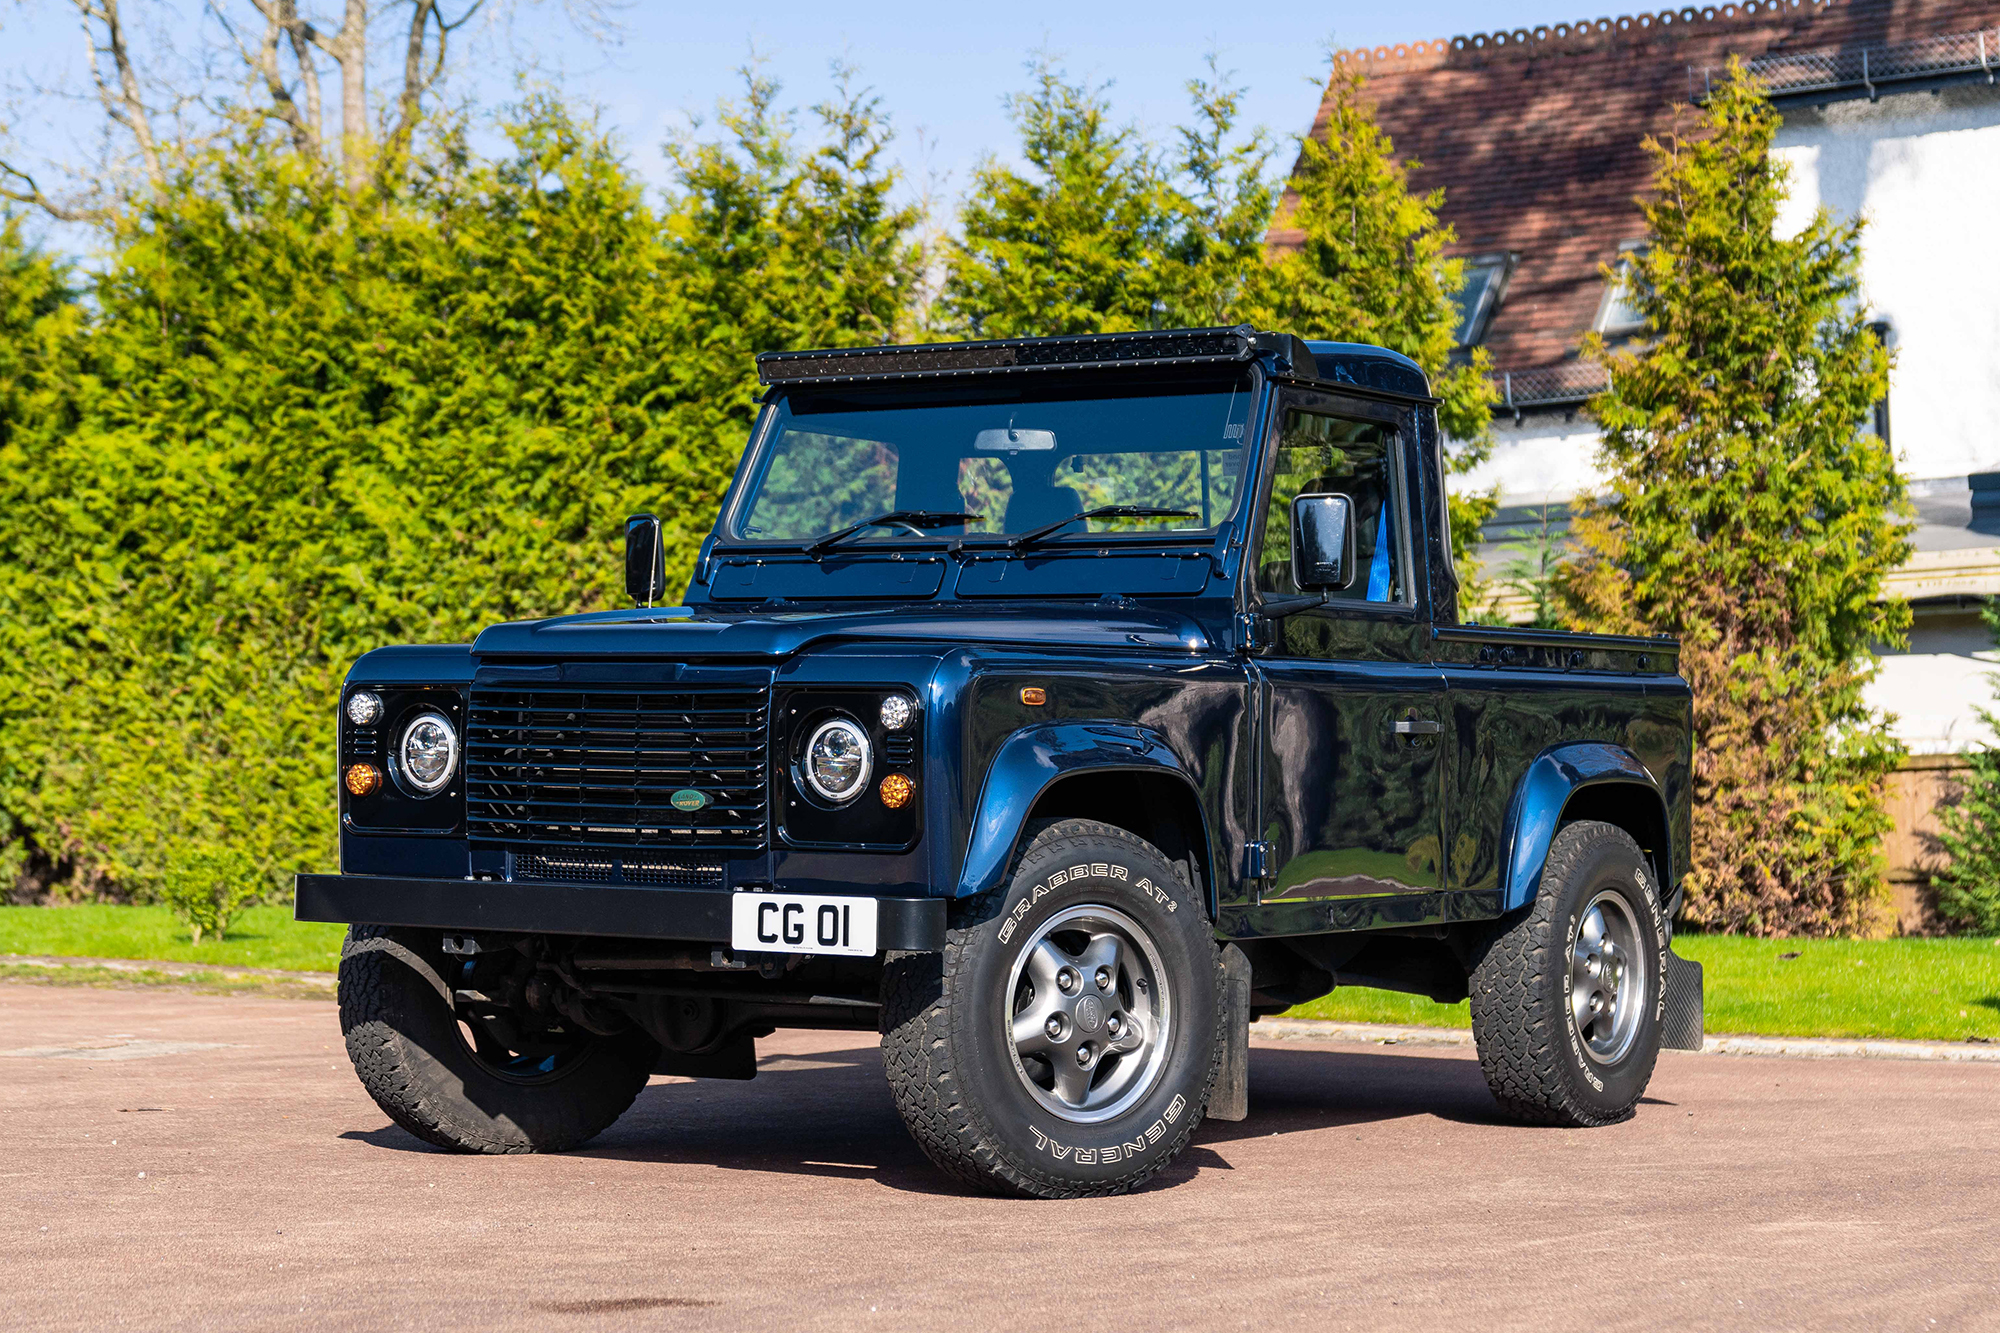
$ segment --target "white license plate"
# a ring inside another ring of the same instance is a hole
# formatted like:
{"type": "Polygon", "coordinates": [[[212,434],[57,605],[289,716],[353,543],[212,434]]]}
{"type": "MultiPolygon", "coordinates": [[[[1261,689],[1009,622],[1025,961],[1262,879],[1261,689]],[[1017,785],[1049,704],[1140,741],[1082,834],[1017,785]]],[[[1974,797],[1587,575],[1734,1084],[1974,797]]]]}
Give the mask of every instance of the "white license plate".
{"type": "Polygon", "coordinates": [[[732,949],[743,951],[869,956],[877,953],[877,901],[869,898],[812,896],[771,893],[736,893],[732,895],[732,949]]]}

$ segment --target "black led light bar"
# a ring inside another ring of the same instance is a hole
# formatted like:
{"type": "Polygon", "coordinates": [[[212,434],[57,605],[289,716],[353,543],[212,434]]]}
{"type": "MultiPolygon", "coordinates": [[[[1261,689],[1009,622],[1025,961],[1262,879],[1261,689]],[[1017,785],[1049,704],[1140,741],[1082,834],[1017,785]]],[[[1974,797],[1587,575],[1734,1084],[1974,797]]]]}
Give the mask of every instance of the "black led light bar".
{"type": "MultiPolygon", "coordinates": [[[[1272,350],[1273,337],[1244,326],[901,346],[895,345],[846,349],[762,353],[755,358],[762,384],[837,383],[1074,369],[1185,366],[1247,362],[1260,351],[1272,350]]],[[[1297,340],[1281,336],[1288,346],[1297,340]]]]}

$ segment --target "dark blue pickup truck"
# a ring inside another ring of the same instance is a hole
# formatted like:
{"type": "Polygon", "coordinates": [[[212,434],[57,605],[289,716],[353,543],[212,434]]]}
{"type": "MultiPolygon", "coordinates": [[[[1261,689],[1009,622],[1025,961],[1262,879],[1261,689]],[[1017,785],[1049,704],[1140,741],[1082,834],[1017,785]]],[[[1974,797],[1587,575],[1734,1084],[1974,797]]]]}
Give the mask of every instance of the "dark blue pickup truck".
{"type": "Polygon", "coordinates": [[[896,1103],[926,1154],[960,1180],[1004,1192],[1059,1198],[1126,1191],[1175,1158],[1201,1119],[1246,1115],[1249,1022],[1349,985],[1469,1001],[1481,1062],[1502,1111],[1532,1124],[1601,1125],[1632,1116],[1662,1047],[1700,1044],[1701,975],[1669,946],[1689,845],[1690,699],[1673,642],[1465,624],[1450,552],[1436,407],[1417,365],[1386,349],[1215,327],[1099,336],[764,354],[761,415],[680,606],[666,606],[660,522],[642,514],[626,524],[626,580],[635,608],[489,627],[468,647],[386,647],[355,663],[339,701],[340,874],[299,877],[297,916],[352,924],[340,971],[341,1022],[361,1080],[395,1122],[441,1147],[480,1152],[560,1151],[606,1129],[655,1073],[748,1079],[758,1038],[784,1026],[878,1030],[896,1103]]]}

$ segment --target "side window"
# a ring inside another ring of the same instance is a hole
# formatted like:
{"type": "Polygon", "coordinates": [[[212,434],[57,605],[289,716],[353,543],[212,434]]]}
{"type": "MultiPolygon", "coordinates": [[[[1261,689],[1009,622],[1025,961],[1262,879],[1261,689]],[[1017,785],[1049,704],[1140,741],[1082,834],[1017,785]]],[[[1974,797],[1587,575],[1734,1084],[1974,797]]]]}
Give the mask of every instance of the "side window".
{"type": "Polygon", "coordinates": [[[1332,493],[1348,495],[1354,504],[1356,572],[1348,588],[1330,593],[1332,601],[1402,605],[1410,600],[1403,566],[1401,532],[1406,512],[1393,455],[1397,434],[1393,426],[1288,408],[1279,441],[1257,573],[1258,590],[1272,598],[1299,595],[1292,571],[1291,504],[1301,494],[1332,493]]]}

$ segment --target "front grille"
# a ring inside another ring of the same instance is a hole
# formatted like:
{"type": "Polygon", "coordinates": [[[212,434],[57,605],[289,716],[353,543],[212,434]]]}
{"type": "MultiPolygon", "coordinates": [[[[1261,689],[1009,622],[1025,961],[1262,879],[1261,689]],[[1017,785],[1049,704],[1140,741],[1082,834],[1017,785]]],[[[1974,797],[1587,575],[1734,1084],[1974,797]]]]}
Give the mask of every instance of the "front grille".
{"type": "Polygon", "coordinates": [[[614,857],[572,856],[520,853],[513,858],[512,873],[515,880],[581,883],[619,883],[686,888],[713,887],[723,884],[723,866],[719,863],[627,859],[614,857]]]}
{"type": "Polygon", "coordinates": [[[518,879],[598,883],[616,882],[620,879],[616,860],[572,857],[555,857],[528,854],[517,857],[514,866],[514,876],[518,879]]]}
{"type": "MultiPolygon", "coordinates": [[[[762,850],[767,839],[767,696],[765,687],[732,684],[696,686],[590,686],[559,689],[480,687],[472,689],[466,743],[467,820],[472,838],[513,844],[591,846],[637,845],[725,850],[762,850]]],[[[584,867],[602,865],[607,876],[619,873],[609,857],[562,858],[584,867]]]]}

